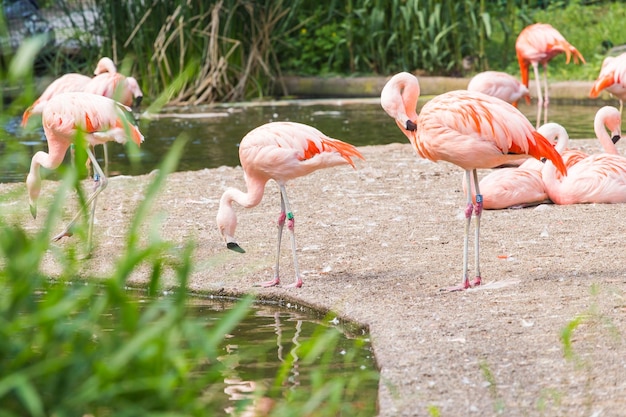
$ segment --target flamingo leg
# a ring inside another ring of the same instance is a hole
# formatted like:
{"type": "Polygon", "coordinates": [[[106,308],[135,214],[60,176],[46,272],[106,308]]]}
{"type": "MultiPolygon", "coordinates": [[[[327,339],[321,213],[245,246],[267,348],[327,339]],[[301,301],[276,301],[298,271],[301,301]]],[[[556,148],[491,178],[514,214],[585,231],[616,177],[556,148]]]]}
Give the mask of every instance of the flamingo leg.
{"type": "Polygon", "coordinates": [[[547,123],[548,119],[549,94],[548,83],[548,68],[547,63],[544,63],[544,100],[543,104],[544,110],[544,119],[543,124],[547,123]]]}
{"type": "Polygon", "coordinates": [[[483,204],[483,199],[478,186],[479,182],[476,170],[467,170],[465,173],[465,178],[467,189],[471,191],[467,193],[467,204],[465,210],[465,227],[464,236],[463,259],[463,264],[462,281],[460,285],[446,288],[447,291],[462,291],[481,284],[481,276],[479,262],[479,248],[480,226],[480,219],[482,214],[483,204]],[[469,231],[471,222],[472,214],[475,214],[475,233],[474,237],[475,241],[475,277],[470,284],[468,262],[469,256],[469,231]],[[474,189],[476,194],[476,204],[473,203],[471,190],[474,189]],[[474,187],[472,187],[472,179],[474,183],[474,187]]]}
{"type": "Polygon", "coordinates": [[[104,156],[104,171],[106,175],[109,175],[109,166],[108,168],[109,163],[108,148],[106,141],[104,144],[103,142],[104,156]]]}
{"type": "Polygon", "coordinates": [[[294,283],[287,286],[288,287],[293,287],[298,288],[302,287],[303,283],[300,273],[299,268],[296,249],[295,233],[294,229],[295,225],[295,220],[289,204],[286,192],[285,186],[281,184],[280,187],[282,197],[284,201],[287,215],[287,226],[290,233],[290,237],[292,250],[294,267],[295,275],[295,279],[294,283]]]}
{"type": "Polygon", "coordinates": [[[465,226],[464,235],[463,256],[463,260],[462,281],[460,285],[446,288],[447,291],[461,291],[470,287],[468,272],[468,257],[469,235],[469,230],[471,221],[471,217],[474,210],[472,199],[471,186],[471,171],[466,169],[465,175],[465,179],[467,187],[467,202],[465,210],[465,226]]]}
{"type": "Polygon", "coordinates": [[[471,286],[477,286],[481,284],[480,262],[479,259],[480,252],[479,248],[480,236],[480,222],[482,214],[483,206],[483,197],[479,189],[479,184],[477,172],[475,168],[473,171],[473,177],[475,188],[476,198],[475,196],[476,203],[473,208],[475,219],[475,275],[474,280],[471,284],[471,286]]]}
{"type": "Polygon", "coordinates": [[[279,264],[280,260],[280,254],[282,239],[283,230],[287,215],[286,214],[285,204],[283,196],[281,191],[281,211],[278,219],[277,226],[278,232],[277,241],[276,260],[273,279],[265,282],[258,284],[263,287],[267,287],[276,286],[280,284],[279,264]]]}
{"type": "Polygon", "coordinates": [[[92,205],[91,211],[92,215],[89,220],[88,248],[91,250],[91,231],[93,227],[94,218],[93,214],[95,211],[95,204],[97,196],[107,187],[107,180],[91,149],[87,146],[86,150],[90,160],[98,178],[97,184],[95,189],[85,203],[84,207],[80,209],[72,219],[66,226],[62,232],[53,237],[53,241],[57,241],[64,237],[73,235],[72,234],[71,230],[77,220],[85,207],[92,205]]]}
{"type": "Polygon", "coordinates": [[[541,115],[541,111],[543,106],[543,97],[541,91],[541,86],[539,72],[537,63],[532,63],[535,78],[535,82],[537,91],[537,108],[536,129],[540,126],[541,115]]]}

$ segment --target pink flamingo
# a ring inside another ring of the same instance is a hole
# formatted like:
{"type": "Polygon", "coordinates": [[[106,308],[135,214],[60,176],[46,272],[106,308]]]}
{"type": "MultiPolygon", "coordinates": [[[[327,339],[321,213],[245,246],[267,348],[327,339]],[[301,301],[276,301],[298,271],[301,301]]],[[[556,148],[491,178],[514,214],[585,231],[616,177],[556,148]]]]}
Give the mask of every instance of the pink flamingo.
{"type": "MultiPolygon", "coordinates": [[[[542,176],[543,163],[535,159],[528,159],[518,168],[504,168],[496,170],[483,178],[479,183],[483,196],[483,208],[488,209],[496,209],[525,207],[539,204],[549,201],[549,197],[546,191],[542,176]]],[[[605,106],[597,111],[594,121],[594,131],[605,152],[617,154],[615,143],[621,136],[621,119],[619,111],[615,107],[605,106]],[[605,127],[611,132],[613,136],[609,136],[605,127]]],[[[556,149],[562,156],[563,161],[568,170],[575,164],[589,155],[580,150],[568,148],[569,142],[569,136],[564,127],[556,123],[548,123],[541,126],[537,131],[552,142],[557,139],[556,149]]]]}
{"type": "Polygon", "coordinates": [[[545,157],[554,161],[561,172],[565,174],[566,169],[559,154],[548,140],[535,131],[524,115],[511,105],[501,100],[478,92],[454,91],[437,96],[424,105],[418,118],[416,107],[420,92],[419,82],[415,76],[405,72],[394,75],[386,84],[381,92],[381,105],[407,137],[419,156],[434,161],[444,160],[464,169],[467,189],[472,190],[472,176],[476,196],[474,205],[472,195],[468,192],[465,227],[462,283],[448,290],[462,290],[481,283],[479,260],[479,239],[480,221],[483,205],[476,170],[495,167],[522,156],[540,158],[545,157]],[[475,216],[475,277],[471,285],[468,276],[468,239],[472,212],[475,216]]]}
{"type": "Polygon", "coordinates": [[[526,27],[520,32],[516,41],[516,51],[521,73],[523,83],[527,88],[529,85],[529,77],[528,66],[532,64],[537,88],[538,105],[536,126],[539,126],[541,118],[542,106],[545,110],[543,123],[547,123],[549,100],[547,70],[549,61],[557,55],[561,53],[566,53],[566,63],[569,63],[572,55],[575,63],[581,62],[586,63],[581,53],[562,36],[555,28],[548,24],[535,23],[526,27]],[[542,97],[538,67],[541,62],[544,68],[544,95],[542,97]]]}
{"type": "MultiPolygon", "coordinates": [[[[521,208],[544,203],[549,201],[541,176],[542,162],[536,159],[528,159],[517,168],[503,168],[495,170],[480,180],[479,186],[483,196],[483,209],[521,208]]],[[[560,125],[556,123],[548,123],[541,126],[537,131],[552,143],[557,137],[559,142],[566,146],[568,137],[566,130],[560,125]]]]}
{"type": "Polygon", "coordinates": [[[520,98],[525,98],[526,102],[530,105],[530,96],[528,88],[514,77],[507,73],[495,71],[486,71],[477,74],[471,79],[466,90],[473,91],[477,91],[495,97],[499,98],[517,107],[517,103],[520,98]]]}
{"type": "MultiPolygon", "coordinates": [[[[40,151],[33,156],[29,172],[26,181],[28,191],[31,213],[36,219],[37,209],[37,202],[41,189],[40,166],[52,170],[57,168],[63,161],[66,151],[80,133],[84,134],[88,144],[92,146],[110,141],[126,143],[129,138],[139,146],[143,140],[143,136],[136,126],[129,123],[129,108],[109,98],[84,92],[71,92],[58,94],[51,98],[43,109],[42,118],[43,128],[48,144],[48,153],[40,151]]],[[[85,206],[92,204],[87,247],[91,248],[91,241],[96,197],[107,186],[107,180],[91,149],[87,146],[88,157],[99,177],[94,191],[87,200],[85,206]]],[[[71,228],[78,218],[82,211],[79,211],[62,232],[52,239],[56,241],[71,234],[71,228]]]]}
{"type": "MultiPolygon", "coordinates": [[[[68,73],[56,79],[49,85],[35,102],[24,111],[21,125],[25,127],[29,119],[32,114],[41,114],[46,103],[54,96],[61,93],[83,91],[85,87],[92,79],[91,77],[77,73],[68,73]]],[[[107,57],[103,57],[99,61],[94,72],[96,75],[106,73],[116,73],[116,68],[112,60],[107,57]]]]}
{"type": "Polygon", "coordinates": [[[290,232],[295,274],[295,283],[289,286],[301,287],[303,282],[298,267],[294,229],[294,216],[290,208],[286,191],[286,181],[309,174],[319,169],[348,164],[354,167],[353,157],[364,159],[355,147],[347,143],[329,137],[311,126],[292,122],[273,122],[261,126],[249,132],[241,141],[239,148],[239,156],[245,175],[247,193],[234,188],[229,188],[222,194],[216,220],[219,230],[229,249],[242,253],[246,252],[236,243],[234,236],[238,220],[232,205],[233,201],[246,208],[254,207],[261,202],[266,184],[271,178],[278,183],[281,197],[281,211],[278,221],[278,243],[274,278],[270,281],[260,284],[265,287],[280,285],[279,264],[282,231],[286,220],[290,232]]]}
{"type": "Polygon", "coordinates": [[[127,77],[117,72],[105,72],[95,76],[85,85],[83,91],[90,93],[96,94],[111,98],[127,106],[132,106],[139,107],[143,98],[143,94],[138,84],[137,80],[133,77],[127,77]]]}
{"type": "Polygon", "coordinates": [[[617,154],[617,150],[614,144],[621,138],[621,119],[619,111],[615,108],[607,106],[598,111],[594,124],[597,136],[605,149],[604,153],[590,155],[580,160],[568,168],[567,177],[562,177],[557,173],[553,164],[548,161],[543,168],[542,175],[547,194],[553,202],[560,205],[586,203],[626,203],[626,158],[617,154]],[[601,111],[607,120],[606,125],[611,131],[612,137],[606,131],[603,124],[598,121],[601,111]]]}
{"type": "Polygon", "coordinates": [[[601,70],[590,91],[589,96],[591,98],[597,98],[602,90],[605,90],[619,100],[620,106],[619,111],[622,112],[623,108],[623,102],[626,98],[626,52],[616,57],[606,57],[603,61],[601,70]]]}

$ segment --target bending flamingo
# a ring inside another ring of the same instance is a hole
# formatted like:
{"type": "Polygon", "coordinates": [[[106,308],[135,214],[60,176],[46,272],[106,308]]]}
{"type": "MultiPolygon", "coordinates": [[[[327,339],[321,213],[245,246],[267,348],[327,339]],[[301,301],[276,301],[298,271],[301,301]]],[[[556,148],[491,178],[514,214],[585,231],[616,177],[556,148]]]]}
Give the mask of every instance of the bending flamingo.
{"type": "Polygon", "coordinates": [[[601,70],[590,91],[589,96],[591,98],[597,98],[603,89],[605,90],[619,100],[620,106],[619,110],[622,114],[623,106],[623,102],[626,98],[626,52],[616,57],[606,57],[603,61],[601,70]]]}
{"type": "Polygon", "coordinates": [[[464,169],[467,189],[471,190],[472,177],[476,196],[473,204],[472,193],[468,193],[465,227],[462,282],[449,290],[462,290],[474,285],[480,285],[482,281],[479,264],[479,230],[483,205],[476,169],[497,167],[521,156],[552,159],[562,173],[567,172],[561,158],[549,141],[535,131],[524,115],[511,105],[501,100],[478,92],[454,91],[437,96],[424,105],[418,118],[416,107],[420,92],[419,82],[415,76],[405,72],[394,75],[384,87],[381,94],[381,105],[408,138],[419,156],[434,161],[447,161],[464,169]],[[471,284],[468,275],[468,243],[470,222],[473,212],[476,216],[475,235],[475,278],[471,284]]]}
{"type": "Polygon", "coordinates": [[[486,71],[477,74],[471,79],[466,90],[473,91],[477,91],[495,97],[499,98],[517,107],[517,103],[520,98],[525,98],[526,102],[530,105],[530,96],[528,88],[514,77],[507,73],[495,71],[486,71]]]}
{"type": "MultiPolygon", "coordinates": [[[[35,102],[24,111],[22,119],[22,126],[26,126],[29,119],[32,114],[41,114],[46,103],[54,96],[61,93],[83,91],[85,87],[92,79],[91,77],[77,73],[68,73],[56,79],[49,85],[35,102]]],[[[115,73],[117,69],[111,59],[107,57],[103,57],[99,61],[94,72],[95,75],[112,72],[115,73]]]]}
{"type": "MultiPolygon", "coordinates": [[[[129,122],[130,112],[129,108],[107,97],[81,92],[71,92],[56,95],[49,100],[43,110],[42,121],[45,135],[48,142],[48,153],[40,151],[33,156],[29,172],[26,181],[28,191],[31,213],[35,219],[37,212],[37,201],[41,188],[40,167],[55,170],[62,162],[67,150],[81,131],[84,135],[88,145],[92,146],[110,141],[125,143],[130,139],[138,145],[143,141],[143,137],[138,128],[129,122]]],[[[92,213],[89,224],[88,247],[91,248],[92,231],[96,197],[107,186],[107,179],[101,169],[90,147],[86,146],[86,150],[93,166],[99,177],[94,191],[87,200],[85,206],[91,205],[92,213]]],[[[82,211],[79,211],[62,232],[54,237],[55,241],[71,234],[71,228],[78,218],[82,211]]]]}
{"type": "Polygon", "coordinates": [[[245,252],[236,242],[234,236],[237,223],[236,214],[232,205],[233,201],[246,208],[254,207],[261,202],[266,184],[271,178],[278,183],[281,196],[281,211],[278,221],[278,238],[276,262],[273,280],[260,284],[264,286],[280,285],[279,265],[282,231],[286,220],[290,234],[295,274],[295,282],[290,286],[301,287],[303,282],[298,267],[294,229],[294,217],[289,204],[286,191],[286,181],[309,174],[319,169],[348,164],[354,167],[353,157],[364,159],[355,147],[347,143],[329,137],[311,126],[292,122],[273,122],[261,126],[249,132],[242,140],[239,147],[240,162],[245,174],[247,193],[234,188],[229,188],[222,194],[216,220],[220,232],[226,243],[228,248],[241,253],[245,252]]]}
{"type": "Polygon", "coordinates": [[[96,94],[111,98],[127,106],[139,107],[143,98],[143,94],[135,77],[127,77],[117,72],[106,72],[97,75],[88,82],[84,87],[83,91],[90,93],[96,94]]]}
{"type": "Polygon", "coordinates": [[[549,99],[548,88],[548,78],[547,74],[548,62],[557,55],[561,53],[566,53],[566,63],[570,62],[572,56],[575,63],[581,62],[586,63],[581,53],[562,36],[558,30],[548,24],[537,23],[528,26],[521,31],[516,41],[516,51],[521,73],[523,83],[527,88],[529,85],[529,77],[528,66],[532,64],[536,83],[538,102],[536,127],[541,123],[542,106],[544,109],[544,119],[543,123],[547,123],[549,99]],[[542,97],[540,82],[538,64],[542,64],[544,71],[544,94],[542,97]]]}

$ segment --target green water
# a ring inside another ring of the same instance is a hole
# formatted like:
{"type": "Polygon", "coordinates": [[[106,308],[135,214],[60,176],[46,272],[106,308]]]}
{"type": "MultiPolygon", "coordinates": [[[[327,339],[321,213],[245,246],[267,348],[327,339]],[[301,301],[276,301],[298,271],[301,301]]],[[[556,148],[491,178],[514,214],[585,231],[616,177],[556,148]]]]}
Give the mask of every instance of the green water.
{"type": "MultiPolygon", "coordinates": [[[[360,373],[361,381],[357,390],[357,397],[352,405],[360,416],[376,416],[378,384],[371,376],[376,367],[368,337],[362,330],[355,327],[346,328],[335,320],[323,317],[313,311],[292,305],[288,308],[265,304],[255,304],[247,316],[228,336],[221,345],[221,360],[228,364],[221,387],[212,387],[214,391],[222,391],[216,398],[214,412],[244,405],[254,398],[254,390],[259,387],[267,388],[272,387],[280,368],[287,363],[288,369],[287,382],[270,390],[267,398],[280,399],[294,392],[300,398],[308,398],[312,392],[312,379],[321,377],[325,380],[360,373]],[[327,363],[321,360],[309,363],[299,360],[303,354],[303,345],[315,334],[330,327],[335,327],[344,334],[329,356],[331,360],[327,363]]],[[[192,307],[195,315],[206,319],[208,327],[217,322],[233,304],[232,300],[216,299],[201,299],[195,298],[192,307]]]]}
{"type": "MultiPolygon", "coordinates": [[[[336,100],[305,100],[259,105],[237,105],[208,108],[204,107],[167,109],[156,118],[139,117],[140,127],[146,139],[140,150],[141,154],[139,165],[130,165],[124,146],[114,143],[109,144],[110,161],[109,172],[113,175],[138,175],[147,173],[155,169],[175,139],[183,133],[191,139],[179,164],[179,171],[197,170],[222,166],[235,166],[239,164],[237,145],[243,136],[255,127],[271,121],[292,121],[310,124],[328,135],[359,146],[406,142],[406,138],[381,108],[377,99],[353,100],[336,100]]],[[[24,181],[32,155],[39,150],[48,150],[40,129],[24,134],[17,128],[15,120],[5,127],[6,133],[0,132],[0,169],[0,182],[17,182],[24,181]]],[[[598,107],[590,106],[553,104],[550,108],[550,120],[562,124],[573,139],[594,137],[593,120],[598,107]]],[[[524,105],[519,109],[534,122],[536,107],[524,105]]],[[[102,156],[102,150],[98,149],[99,160],[102,156]]]]}

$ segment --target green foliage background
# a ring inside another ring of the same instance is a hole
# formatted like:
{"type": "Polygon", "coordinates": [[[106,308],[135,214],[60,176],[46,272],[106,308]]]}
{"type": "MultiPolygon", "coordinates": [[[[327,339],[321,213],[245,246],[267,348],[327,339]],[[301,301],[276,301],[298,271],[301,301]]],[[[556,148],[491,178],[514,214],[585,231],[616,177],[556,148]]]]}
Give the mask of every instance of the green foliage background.
{"type": "Polygon", "coordinates": [[[282,93],[281,76],[286,74],[323,76],[332,75],[348,76],[370,74],[388,75],[400,71],[410,71],[432,75],[461,76],[488,69],[519,73],[514,50],[515,39],[523,27],[534,22],[552,23],[588,60],[587,66],[564,65],[564,59],[555,59],[551,65],[551,76],[557,79],[594,79],[603,58],[611,47],[626,44],[626,33],[621,28],[626,15],[626,5],[621,1],[591,0],[326,0],[315,2],[300,0],[194,0],[130,2],[123,0],[113,0],[105,2],[61,0],[46,5],[43,10],[52,10],[65,17],[69,26],[57,40],[61,47],[42,57],[46,70],[54,75],[69,71],[90,73],[99,57],[110,56],[127,72],[138,78],[147,98],[154,97],[166,90],[181,71],[191,71],[193,76],[167,98],[173,104],[194,104],[252,99],[282,93]],[[68,56],[66,47],[71,44],[76,52],[68,56]]]}

